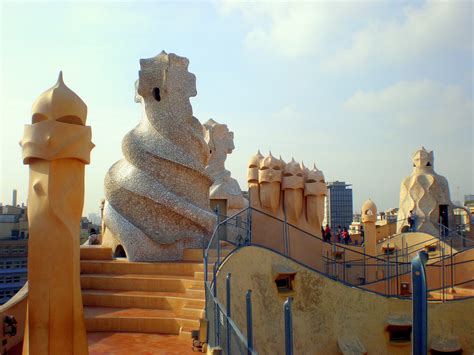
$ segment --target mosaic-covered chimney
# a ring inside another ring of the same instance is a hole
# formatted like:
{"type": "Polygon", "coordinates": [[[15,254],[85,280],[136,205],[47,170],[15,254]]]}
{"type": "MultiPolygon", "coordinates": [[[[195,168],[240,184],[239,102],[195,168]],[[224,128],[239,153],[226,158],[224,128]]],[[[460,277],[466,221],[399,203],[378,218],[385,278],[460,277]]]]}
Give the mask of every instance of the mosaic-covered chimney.
{"type": "Polygon", "coordinates": [[[129,260],[138,261],[179,260],[182,256],[183,247],[201,247],[204,239],[209,238],[216,221],[215,216],[210,209],[209,198],[209,189],[213,179],[204,171],[209,158],[209,149],[204,139],[204,133],[201,124],[193,115],[190,97],[196,96],[196,76],[188,71],[189,60],[174,54],[168,54],[163,51],[155,57],[140,60],[141,68],[136,86],[136,101],[143,105],[144,113],[140,123],[124,137],[122,147],[124,158],[113,165],[109,170],[105,178],[105,194],[106,200],[104,208],[105,233],[103,237],[103,245],[112,247],[117,255],[122,252],[129,260]]]}

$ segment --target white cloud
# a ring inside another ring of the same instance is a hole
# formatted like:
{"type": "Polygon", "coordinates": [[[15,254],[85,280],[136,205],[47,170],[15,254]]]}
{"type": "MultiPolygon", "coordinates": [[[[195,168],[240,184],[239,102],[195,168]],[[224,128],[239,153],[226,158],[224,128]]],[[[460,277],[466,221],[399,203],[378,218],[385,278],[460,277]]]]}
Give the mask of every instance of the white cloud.
{"type": "Polygon", "coordinates": [[[376,21],[352,35],[351,47],[341,49],[328,59],[326,63],[328,68],[336,70],[351,70],[369,65],[375,62],[379,61],[389,64],[397,64],[411,62],[415,60],[431,61],[434,55],[445,54],[450,51],[457,50],[472,52],[473,48],[473,37],[472,33],[473,19],[473,2],[441,2],[429,1],[418,7],[405,7],[401,21],[394,19],[388,22],[376,21]]]}
{"type": "Polygon", "coordinates": [[[228,15],[234,12],[239,12],[252,27],[246,35],[245,43],[248,48],[273,52],[289,58],[295,58],[321,52],[334,32],[338,31],[347,18],[363,11],[363,4],[356,5],[340,2],[336,3],[326,2],[299,2],[295,1],[277,2],[243,2],[225,1],[221,6],[222,13],[228,15]]]}
{"type": "Polygon", "coordinates": [[[459,130],[467,128],[473,129],[474,104],[471,98],[467,97],[460,87],[453,85],[445,85],[429,80],[422,81],[400,82],[379,91],[358,91],[344,103],[344,108],[350,112],[368,118],[374,117],[387,123],[391,122],[400,128],[407,128],[414,125],[422,124],[426,130],[441,133],[446,131],[459,130]]]}
{"type": "Polygon", "coordinates": [[[287,105],[283,107],[278,111],[273,113],[272,115],[274,119],[283,123],[297,123],[304,120],[305,116],[300,112],[295,109],[292,105],[287,105]]]}
{"type": "Polygon", "coordinates": [[[287,58],[297,58],[314,55],[320,56],[326,68],[336,70],[349,70],[364,67],[376,60],[381,60],[385,63],[406,63],[414,59],[431,60],[430,55],[444,53],[453,50],[465,50],[472,51],[473,47],[472,25],[473,3],[469,1],[458,1],[442,2],[430,1],[405,7],[400,17],[395,11],[389,15],[384,14],[390,7],[382,2],[327,2],[243,2],[225,1],[221,6],[222,13],[228,15],[236,11],[243,16],[250,26],[245,39],[245,43],[249,49],[269,51],[287,58]]]}

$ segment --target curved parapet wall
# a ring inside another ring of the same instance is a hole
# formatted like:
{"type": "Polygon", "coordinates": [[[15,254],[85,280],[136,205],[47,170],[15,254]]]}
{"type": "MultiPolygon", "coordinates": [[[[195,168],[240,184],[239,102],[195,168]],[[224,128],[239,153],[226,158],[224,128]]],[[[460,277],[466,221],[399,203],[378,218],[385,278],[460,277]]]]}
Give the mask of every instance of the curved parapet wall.
{"type": "MultiPolygon", "coordinates": [[[[260,354],[281,354],[285,346],[283,301],[289,296],[293,297],[292,313],[293,327],[293,349],[295,354],[341,354],[339,345],[354,338],[358,340],[368,354],[411,354],[411,342],[390,341],[388,328],[392,325],[406,324],[411,325],[412,301],[386,297],[370,292],[348,286],[309,269],[278,254],[263,248],[250,246],[238,249],[225,260],[217,275],[217,294],[225,310],[226,290],[226,276],[231,272],[231,282],[232,318],[242,332],[246,335],[246,301],[245,294],[250,288],[252,301],[253,335],[255,350],[260,354]],[[275,279],[291,275],[290,289],[278,290],[275,279]]],[[[474,314],[474,298],[459,301],[443,303],[428,303],[428,346],[433,349],[435,344],[450,339],[455,339],[466,354],[474,351],[474,325],[472,321],[474,314]]]]}
{"type": "Polygon", "coordinates": [[[124,137],[122,147],[124,158],[113,165],[105,176],[105,197],[104,217],[106,228],[103,244],[115,248],[121,244],[128,258],[133,261],[177,260],[181,258],[183,248],[202,246],[202,238],[209,236],[215,223],[215,217],[209,208],[209,188],[213,182],[205,170],[209,155],[209,151],[200,122],[193,115],[189,98],[196,95],[195,76],[187,70],[189,61],[185,58],[163,52],[157,56],[139,61],[141,66],[137,88],[137,101],[144,105],[144,115],[139,125],[124,137]]]}
{"type": "Polygon", "coordinates": [[[17,331],[15,335],[11,337],[6,337],[7,342],[4,348],[7,352],[11,349],[19,344],[23,341],[25,327],[26,321],[27,303],[28,297],[28,281],[8,302],[0,306],[0,318],[3,322],[6,316],[13,316],[17,322],[17,331]]]}

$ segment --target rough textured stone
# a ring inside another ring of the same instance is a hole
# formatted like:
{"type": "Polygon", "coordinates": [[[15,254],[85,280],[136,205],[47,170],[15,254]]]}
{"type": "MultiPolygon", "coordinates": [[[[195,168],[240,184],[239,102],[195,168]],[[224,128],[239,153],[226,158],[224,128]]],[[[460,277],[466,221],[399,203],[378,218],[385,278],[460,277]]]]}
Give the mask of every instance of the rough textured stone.
{"type": "Polygon", "coordinates": [[[196,96],[196,79],[194,74],[188,72],[188,59],[172,54],[161,53],[155,57],[140,60],[141,69],[136,87],[136,101],[141,102],[144,108],[144,114],[140,124],[124,137],[122,147],[124,158],[113,165],[105,176],[105,192],[106,200],[104,211],[105,231],[103,245],[115,248],[119,245],[123,247],[129,260],[136,261],[174,260],[181,259],[183,247],[199,247],[210,234],[215,224],[215,217],[209,207],[209,189],[213,179],[204,171],[209,157],[209,149],[205,141],[201,124],[193,115],[190,97],[196,96]]]}
{"type": "Polygon", "coordinates": [[[223,200],[227,200],[227,216],[233,215],[247,206],[248,202],[243,197],[238,181],[231,177],[231,172],[225,169],[225,162],[227,155],[232,153],[235,148],[233,139],[234,139],[233,132],[229,131],[227,125],[218,123],[211,118],[204,124],[205,138],[210,150],[210,159],[206,171],[214,178],[214,182],[210,189],[210,199],[223,200]]]}
{"type": "Polygon", "coordinates": [[[414,153],[412,159],[414,168],[412,174],[403,180],[400,189],[400,202],[398,214],[398,220],[397,231],[401,232],[408,227],[407,217],[412,209],[416,214],[415,225],[416,231],[423,232],[434,235],[439,235],[440,210],[439,205],[448,205],[448,222],[447,224],[453,228],[454,222],[453,205],[450,199],[448,182],[446,178],[434,172],[434,158],[433,151],[429,152],[423,147],[422,147],[414,153]]]}

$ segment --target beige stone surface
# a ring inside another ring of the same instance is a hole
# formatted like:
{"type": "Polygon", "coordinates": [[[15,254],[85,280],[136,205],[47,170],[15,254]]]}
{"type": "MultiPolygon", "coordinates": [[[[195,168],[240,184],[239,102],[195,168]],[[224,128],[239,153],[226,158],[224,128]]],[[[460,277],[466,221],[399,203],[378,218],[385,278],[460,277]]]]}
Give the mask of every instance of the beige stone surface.
{"type": "Polygon", "coordinates": [[[79,246],[77,238],[80,231],[79,222],[82,214],[84,195],[84,165],[89,163],[91,150],[94,146],[91,141],[91,128],[85,125],[87,108],[83,101],[65,85],[61,73],[57,83],[38,98],[32,109],[32,125],[26,125],[21,143],[23,150],[23,161],[30,166],[28,201],[29,239],[28,272],[29,291],[23,349],[23,354],[88,354],[80,285],[79,246]]]}
{"type": "MultiPolygon", "coordinates": [[[[385,297],[356,288],[346,286],[268,250],[253,246],[239,249],[226,259],[218,273],[218,291],[219,299],[225,307],[225,281],[227,273],[231,273],[232,317],[241,330],[246,334],[245,294],[248,289],[252,289],[252,299],[254,344],[259,354],[284,354],[284,319],[283,306],[286,296],[278,293],[274,280],[274,266],[290,269],[296,272],[293,290],[293,306],[294,354],[339,354],[338,338],[347,339],[357,338],[368,354],[411,354],[411,342],[404,344],[391,344],[386,328],[393,319],[406,319],[411,322],[411,301],[385,297]]],[[[461,301],[429,304],[429,321],[428,346],[437,343],[439,337],[448,338],[455,337],[465,353],[472,353],[474,349],[474,322],[474,298],[461,301]]]]}
{"type": "Polygon", "coordinates": [[[447,179],[434,171],[434,155],[432,151],[428,152],[423,146],[412,155],[413,166],[413,170],[412,174],[404,179],[401,184],[400,191],[400,202],[398,214],[398,220],[397,230],[399,233],[408,227],[407,217],[412,209],[416,214],[416,220],[415,225],[417,231],[435,235],[439,235],[439,228],[440,214],[439,205],[448,205],[448,219],[450,228],[454,230],[454,222],[453,205],[450,199],[449,185],[447,179]]]}
{"type": "Polygon", "coordinates": [[[250,205],[253,209],[251,218],[252,222],[252,244],[260,245],[289,256],[314,268],[324,270],[323,256],[327,255],[327,251],[323,249],[323,243],[321,239],[321,225],[324,213],[324,201],[327,190],[323,173],[314,166],[311,170],[292,159],[289,163],[285,163],[281,158],[277,159],[271,153],[265,157],[259,152],[248,162],[248,181],[250,205]]]}
{"type": "MultiPolygon", "coordinates": [[[[377,256],[377,248],[376,250],[377,238],[376,226],[377,216],[377,208],[374,202],[369,199],[363,203],[361,210],[361,214],[362,222],[364,225],[364,236],[365,250],[366,254],[373,256],[377,256]]],[[[368,281],[375,279],[375,275],[368,275],[368,281]]]]}
{"type": "Polygon", "coordinates": [[[210,189],[210,200],[225,200],[227,208],[226,214],[229,216],[233,215],[248,206],[248,201],[244,199],[243,195],[237,180],[231,177],[231,172],[225,169],[225,162],[227,155],[232,153],[235,148],[234,143],[234,133],[229,130],[226,124],[221,124],[210,118],[203,126],[205,133],[205,139],[209,147],[210,153],[210,158],[206,170],[210,176],[215,180],[210,189]]]}
{"type": "Polygon", "coordinates": [[[24,336],[27,306],[28,292],[28,281],[15,295],[4,304],[0,306],[0,319],[4,320],[3,319],[7,316],[13,316],[17,322],[17,332],[15,336],[11,337],[7,337],[7,344],[3,347],[8,351],[13,347],[19,344],[23,341],[23,336],[24,336]]]}
{"type": "Polygon", "coordinates": [[[204,139],[202,125],[193,115],[190,97],[196,96],[196,77],[187,70],[189,62],[186,58],[162,52],[155,57],[140,60],[141,69],[136,87],[136,100],[143,105],[144,113],[141,122],[124,137],[122,147],[124,158],[113,165],[109,170],[105,178],[105,193],[106,201],[104,209],[105,232],[102,245],[116,248],[119,244],[123,247],[130,261],[179,260],[184,247],[202,247],[203,239],[209,237],[215,224],[215,217],[209,207],[209,189],[213,180],[205,170],[209,157],[209,149],[204,139]]]}
{"type": "Polygon", "coordinates": [[[290,223],[314,235],[319,235],[324,212],[324,200],[327,193],[327,189],[323,173],[314,165],[313,169],[306,168],[303,163],[300,164],[293,159],[288,163],[274,157],[270,152],[268,156],[264,158],[259,151],[248,163],[248,183],[250,198],[250,206],[254,208],[281,219],[286,219],[290,223]]]}

